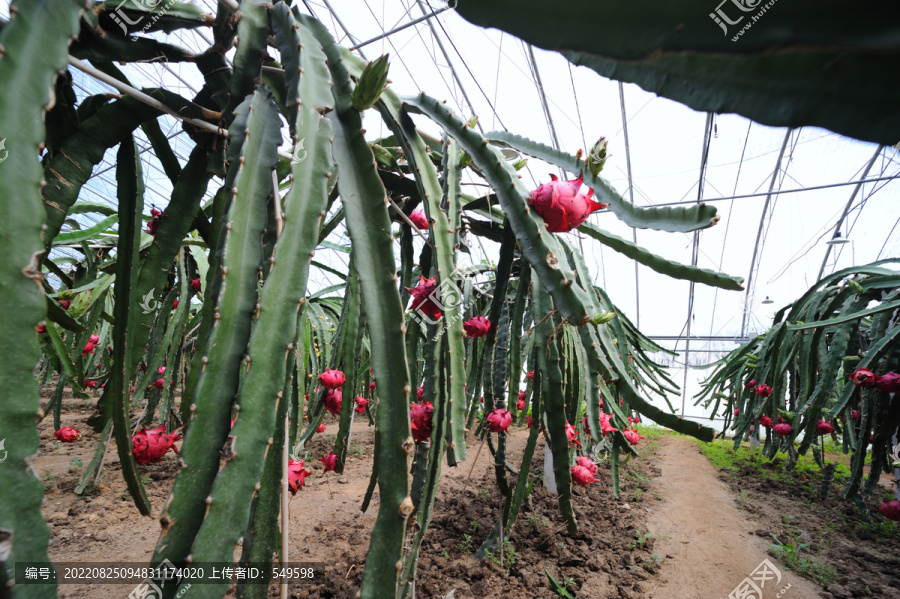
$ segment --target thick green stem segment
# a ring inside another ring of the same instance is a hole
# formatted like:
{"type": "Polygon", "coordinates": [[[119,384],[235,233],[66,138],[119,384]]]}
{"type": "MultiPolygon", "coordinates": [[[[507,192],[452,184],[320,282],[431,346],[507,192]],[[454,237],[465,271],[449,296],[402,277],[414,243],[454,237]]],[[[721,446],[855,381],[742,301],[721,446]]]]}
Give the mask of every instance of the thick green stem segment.
{"type": "MultiPolygon", "coordinates": [[[[230,435],[232,456],[219,472],[213,485],[206,518],[194,542],[192,554],[195,561],[228,561],[249,520],[249,506],[262,473],[268,446],[272,443],[271,432],[275,427],[275,409],[282,396],[288,358],[297,335],[298,314],[304,301],[308,272],[326,205],[328,180],[332,176],[330,152],[331,129],[328,122],[310,107],[301,104],[296,125],[297,134],[307,140],[307,158],[293,164],[293,184],[284,200],[284,228],[275,246],[270,273],[260,295],[258,315],[249,341],[247,367],[242,378],[237,404],[238,416],[230,435]]],[[[278,117],[274,103],[270,103],[267,92],[257,92],[258,101],[251,106],[250,146],[244,155],[245,165],[251,160],[261,169],[273,169],[277,162],[276,150],[279,142],[278,117]],[[258,153],[252,142],[257,118],[264,119],[264,142],[258,153]]],[[[196,591],[199,597],[222,597],[228,585],[205,585],[196,591]]],[[[345,341],[352,351],[356,327],[355,321],[353,339],[345,341]]]]}
{"type": "Polygon", "coordinates": [[[491,145],[476,131],[468,126],[445,105],[423,93],[414,99],[405,99],[406,103],[423,112],[447,131],[473,159],[495,191],[505,215],[509,220],[522,251],[541,283],[553,296],[554,302],[565,319],[577,325],[587,321],[592,316],[586,312],[587,293],[576,284],[574,276],[565,263],[561,248],[552,235],[547,231],[542,219],[533,217],[526,201],[530,194],[511,165],[505,161],[499,149],[491,145]]]}
{"type": "Polygon", "coordinates": [[[129,322],[129,315],[141,300],[133,296],[133,287],[139,263],[140,231],[142,223],[143,195],[144,189],[139,155],[134,140],[130,138],[122,142],[117,157],[117,176],[119,212],[119,238],[117,251],[114,317],[116,322],[113,332],[113,350],[111,376],[107,390],[111,397],[107,404],[108,417],[112,417],[117,450],[122,468],[122,473],[132,498],[142,515],[150,515],[150,505],[139,477],[133,451],[129,418],[131,369],[128,358],[134,338],[134,329],[129,322]]]}
{"type": "Polygon", "coordinates": [[[262,254],[261,234],[266,224],[266,202],[272,191],[271,173],[277,161],[276,148],[280,141],[280,130],[277,110],[268,92],[262,87],[240,105],[231,136],[246,137],[239,157],[229,167],[237,170],[226,225],[220,235],[224,236],[222,263],[216,275],[222,279],[205,354],[194,365],[201,370],[191,408],[193,416],[183,444],[181,468],[160,519],[162,531],[152,562],[158,563],[167,558],[174,563],[186,560],[207,508],[207,499],[219,466],[220,450],[228,433],[233,398],[237,394],[241,368],[245,366],[244,361],[253,315],[257,308],[257,293],[262,254]],[[240,126],[241,114],[248,115],[246,129],[240,126]]]}
{"type": "Polygon", "coordinates": [[[335,110],[333,154],[340,173],[338,186],[345,211],[361,286],[364,310],[367,316],[371,346],[380,350],[372,354],[374,376],[378,386],[378,398],[376,427],[378,475],[380,502],[378,515],[372,533],[361,590],[362,599],[391,596],[396,593],[406,522],[413,508],[409,493],[408,459],[414,445],[410,433],[408,410],[409,379],[405,356],[403,311],[398,290],[386,192],[377,173],[373,154],[362,133],[361,115],[352,107],[349,74],[342,62],[340,50],[322,24],[304,17],[302,23],[311,29],[323,46],[334,83],[335,110]]]}
{"type": "Polygon", "coordinates": [[[533,294],[537,324],[535,341],[542,380],[542,395],[544,400],[547,430],[550,440],[554,471],[558,492],[558,501],[561,513],[571,534],[577,533],[577,525],[571,503],[571,477],[567,437],[565,430],[565,402],[563,392],[564,384],[560,367],[560,360],[555,328],[558,321],[552,316],[553,308],[552,302],[542,287],[536,285],[533,294]]]}
{"type": "MultiPolygon", "coordinates": [[[[40,197],[42,172],[36,156],[45,136],[43,113],[52,101],[50,94],[55,73],[65,67],[68,40],[78,32],[78,14],[85,4],[79,0],[29,0],[12,4],[9,20],[0,33],[0,105],[0,139],[6,139],[5,160],[0,167],[0,207],[4,216],[0,221],[0,295],[3,299],[3,308],[0,312],[0,330],[16,343],[4,343],[0,351],[0,388],[8,390],[0,404],[0,459],[5,460],[0,469],[0,553],[5,555],[5,561],[0,560],[0,588],[5,590],[14,577],[14,563],[22,561],[47,562],[48,528],[39,512],[44,490],[29,463],[39,449],[39,437],[34,423],[39,410],[39,397],[32,370],[41,356],[35,326],[46,316],[45,300],[41,290],[39,260],[42,248],[41,229],[45,216],[40,197]]],[[[29,598],[57,597],[56,585],[26,585],[15,589],[16,597],[29,598]]]]}

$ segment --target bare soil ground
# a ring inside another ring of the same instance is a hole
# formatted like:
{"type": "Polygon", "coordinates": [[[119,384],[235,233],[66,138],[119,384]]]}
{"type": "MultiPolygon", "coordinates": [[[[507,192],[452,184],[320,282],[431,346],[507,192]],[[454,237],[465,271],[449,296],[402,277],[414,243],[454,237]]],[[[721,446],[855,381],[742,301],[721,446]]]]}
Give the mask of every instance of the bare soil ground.
{"type": "MultiPolygon", "coordinates": [[[[770,580],[761,599],[769,599],[789,585],[781,596],[788,599],[865,597],[900,598],[900,539],[886,539],[838,520],[842,509],[806,522],[803,495],[796,489],[780,488],[745,475],[724,481],[691,441],[663,436],[655,455],[646,439],[639,448],[644,455],[621,468],[622,493],[614,498],[608,464],[600,464],[599,483],[575,491],[573,502],[580,529],[575,537],[567,534],[555,500],[539,483],[523,507],[512,536],[511,551],[500,559],[475,560],[471,555],[488,534],[501,508],[490,453],[483,449],[467,482],[478,445],[470,447],[470,460],[455,468],[443,468],[433,519],[421,552],[415,597],[495,598],[554,597],[545,569],[579,598],[725,598],[768,557],[782,576],[776,589],[770,580]],[[846,560],[828,591],[792,573],[766,552],[773,539],[798,530],[808,531],[822,557],[840,547],[833,560],[846,560]]],[[[39,425],[42,443],[35,467],[47,486],[43,511],[51,529],[50,556],[56,562],[148,563],[159,532],[158,516],[174,481],[177,456],[170,453],[162,463],[139,466],[154,510],[150,517],[140,516],[127,493],[113,447],[108,454],[103,476],[96,494],[75,495],[80,466],[89,462],[98,438],[85,423],[94,402],[65,398],[62,423],[81,429],[82,439],[73,445],[55,442],[51,416],[39,425]]],[[[378,508],[377,492],[366,514],[360,511],[372,464],[373,434],[364,422],[356,423],[345,473],[324,473],[318,459],[330,452],[338,426],[331,420],[324,434],[316,435],[308,446],[311,475],[291,503],[290,561],[326,562],[328,571],[313,584],[291,586],[291,597],[352,598],[358,592],[372,528],[378,508]]],[[[126,598],[134,585],[61,585],[60,598],[126,598]]],[[[509,463],[519,464],[528,431],[518,430],[509,435],[509,463]]],[[[532,474],[541,476],[542,457],[536,454],[532,474]]]]}

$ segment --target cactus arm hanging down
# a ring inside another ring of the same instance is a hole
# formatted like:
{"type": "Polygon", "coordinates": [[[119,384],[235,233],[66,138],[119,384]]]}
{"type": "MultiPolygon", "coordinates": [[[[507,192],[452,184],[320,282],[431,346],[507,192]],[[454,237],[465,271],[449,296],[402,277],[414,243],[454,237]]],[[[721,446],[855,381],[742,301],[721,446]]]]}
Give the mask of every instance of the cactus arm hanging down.
{"type": "Polygon", "coordinates": [[[546,229],[542,221],[531,216],[526,200],[530,193],[521,182],[515,170],[505,161],[497,148],[491,145],[475,130],[467,127],[462,120],[444,105],[422,93],[414,99],[404,99],[407,104],[424,113],[441,126],[458,141],[462,149],[470,155],[496,192],[504,213],[509,220],[523,253],[544,287],[552,293],[555,304],[565,319],[578,326],[589,319],[585,306],[587,300],[586,293],[575,284],[574,277],[565,267],[562,251],[555,239],[546,229]]]}
{"type": "Polygon", "coordinates": [[[518,282],[518,286],[510,318],[511,329],[510,333],[509,360],[509,409],[513,415],[513,419],[517,421],[517,403],[521,376],[522,352],[522,335],[525,306],[529,293],[531,268],[522,268],[518,282]]]}
{"type": "Polygon", "coordinates": [[[683,264],[668,260],[622,238],[597,227],[589,223],[584,223],[577,229],[623,255],[660,273],[676,279],[691,281],[728,290],[743,290],[743,278],[727,275],[727,274],[683,264]]]}
{"type": "Polygon", "coordinates": [[[205,351],[193,365],[201,370],[190,410],[194,413],[183,444],[181,466],[168,501],[160,518],[162,530],[153,559],[155,564],[166,558],[175,563],[185,560],[207,507],[205,502],[218,469],[219,451],[227,436],[232,401],[236,393],[249,337],[252,316],[256,309],[259,271],[262,256],[261,233],[266,224],[266,199],[272,192],[271,173],[277,162],[276,148],[280,140],[279,122],[276,108],[265,88],[260,88],[239,107],[238,112],[250,113],[245,133],[237,128],[230,134],[246,135],[238,160],[232,161],[231,168],[237,170],[232,191],[234,197],[228,211],[227,222],[222,233],[223,251],[221,266],[215,275],[221,278],[221,288],[205,351]]]}
{"type": "Polygon", "coordinates": [[[373,530],[360,593],[362,599],[395,595],[396,591],[406,520],[412,510],[409,488],[408,460],[413,443],[410,433],[408,410],[409,376],[406,366],[403,315],[397,284],[386,193],[376,170],[372,151],[362,135],[361,115],[352,108],[350,80],[339,50],[328,32],[317,22],[304,18],[302,22],[310,28],[323,46],[334,83],[335,109],[333,155],[340,171],[338,184],[351,240],[357,253],[357,266],[372,347],[381,348],[372,355],[373,371],[378,387],[378,398],[376,428],[379,496],[379,510],[373,530]]]}
{"type": "Polygon", "coordinates": [[[676,207],[662,207],[648,208],[638,207],[624,199],[605,179],[594,175],[585,168],[585,161],[524,137],[506,132],[489,132],[486,137],[503,143],[575,174],[582,173],[584,177],[584,183],[593,189],[598,202],[609,204],[610,211],[626,224],[635,228],[647,228],[672,232],[687,232],[712,226],[718,221],[715,207],[703,204],[686,208],[676,207]]]}
{"type": "Polygon", "coordinates": [[[129,318],[132,311],[136,310],[140,298],[134,295],[133,286],[139,261],[140,232],[144,189],[139,155],[134,140],[130,137],[121,143],[117,158],[117,173],[119,220],[119,237],[117,253],[114,317],[116,322],[113,332],[113,349],[111,375],[106,391],[112,396],[106,403],[106,418],[112,418],[117,450],[128,491],[142,515],[150,515],[150,505],[138,474],[133,452],[129,419],[131,367],[128,357],[133,348],[134,328],[129,318]]]}
{"type": "MultiPolygon", "coordinates": [[[[260,295],[258,315],[249,343],[247,369],[243,375],[237,402],[239,415],[230,434],[232,457],[220,470],[213,485],[205,519],[192,548],[192,557],[198,561],[228,561],[249,520],[249,508],[257,483],[260,479],[275,423],[275,406],[282,401],[287,362],[296,337],[299,310],[304,302],[309,264],[325,210],[328,179],[332,176],[329,149],[331,134],[329,123],[310,107],[300,106],[296,128],[298,136],[309,139],[307,159],[293,164],[294,184],[284,200],[284,228],[275,247],[272,268],[260,295]]],[[[273,123],[265,132],[272,135],[258,160],[273,168],[275,153],[278,144],[277,131],[273,123]]],[[[197,591],[199,597],[221,597],[228,585],[205,585],[197,591]]],[[[265,118],[277,120],[270,105],[254,106],[253,111],[266,107],[265,118]]],[[[250,127],[254,126],[252,113],[250,127]]]]}
{"type": "MultiPolygon", "coordinates": [[[[563,392],[563,382],[555,330],[558,320],[552,317],[553,305],[551,299],[547,296],[543,287],[536,285],[533,295],[536,316],[541,315],[536,328],[536,341],[538,360],[542,381],[543,414],[545,418],[553,460],[553,466],[558,492],[558,501],[561,513],[570,534],[577,534],[577,525],[571,502],[571,474],[570,470],[568,441],[565,430],[566,419],[563,392]]],[[[534,422],[533,426],[538,426],[538,422],[534,422]]],[[[536,279],[535,272],[532,277],[536,279]]]]}
{"type": "MultiPolygon", "coordinates": [[[[4,215],[0,222],[0,286],[3,308],[0,312],[0,328],[6,338],[17,340],[0,348],[0,385],[9,392],[0,403],[0,438],[5,440],[0,456],[5,461],[0,468],[0,538],[6,561],[0,561],[0,589],[14,578],[14,563],[24,561],[47,562],[48,530],[40,511],[44,489],[30,463],[39,448],[39,438],[34,422],[39,409],[39,398],[32,371],[40,356],[36,327],[46,314],[45,302],[40,285],[41,226],[46,215],[40,201],[42,174],[36,155],[45,135],[43,113],[52,103],[50,93],[56,72],[65,68],[68,40],[78,32],[78,14],[85,4],[78,0],[29,0],[11,4],[10,19],[0,32],[0,93],[0,140],[5,141],[0,168],[0,206],[4,215]]],[[[56,585],[29,585],[15,588],[16,597],[24,599],[57,597],[56,585]]]]}
{"type": "Polygon", "coordinates": [[[81,123],[77,131],[64,141],[58,153],[51,159],[44,169],[44,178],[48,184],[42,189],[42,197],[47,213],[46,228],[42,234],[47,249],[58,234],[70,208],[75,202],[83,185],[87,182],[94,168],[102,159],[106,151],[122,141],[144,121],[159,116],[160,112],[133,98],[125,97],[101,108],[90,118],[81,123]]]}

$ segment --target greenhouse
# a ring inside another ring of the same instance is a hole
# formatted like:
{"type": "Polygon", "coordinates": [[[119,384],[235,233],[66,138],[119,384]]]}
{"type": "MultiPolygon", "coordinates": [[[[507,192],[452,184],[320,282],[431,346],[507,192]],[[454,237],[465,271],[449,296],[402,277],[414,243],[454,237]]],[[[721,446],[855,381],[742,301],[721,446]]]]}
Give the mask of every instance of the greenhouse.
{"type": "Polygon", "coordinates": [[[473,0],[0,0],[0,304],[0,383],[0,598],[416,598],[900,598],[900,137],[898,7],[731,0],[727,2],[640,3],[473,0]]]}

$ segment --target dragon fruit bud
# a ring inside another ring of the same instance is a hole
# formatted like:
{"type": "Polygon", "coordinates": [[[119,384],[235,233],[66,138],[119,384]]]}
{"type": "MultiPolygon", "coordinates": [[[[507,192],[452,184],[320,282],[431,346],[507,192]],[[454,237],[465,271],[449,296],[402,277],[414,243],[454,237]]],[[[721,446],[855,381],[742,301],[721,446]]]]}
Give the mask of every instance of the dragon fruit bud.
{"type": "Polygon", "coordinates": [[[612,319],[616,317],[616,312],[608,311],[603,312],[599,312],[591,318],[592,323],[596,325],[604,324],[611,321],[612,319]]]}
{"type": "Polygon", "coordinates": [[[601,137],[594,145],[591,149],[585,164],[586,168],[592,175],[596,176],[601,172],[605,165],[607,158],[607,141],[605,137],[601,137]]]}
{"type": "Polygon", "coordinates": [[[160,366],[158,369],[158,374],[161,375],[165,374],[166,370],[166,366],[160,366]]]}
{"type": "Polygon", "coordinates": [[[340,389],[345,382],[346,378],[343,372],[335,369],[328,369],[321,373],[318,380],[323,387],[329,389],[340,389]]]}
{"type": "Polygon", "coordinates": [[[744,387],[751,390],[755,388],[757,383],[755,379],[751,379],[744,384],[744,387]]]}
{"type": "Polygon", "coordinates": [[[424,393],[424,389],[422,386],[418,387],[416,392],[418,401],[422,401],[423,399],[424,393]]]}
{"type": "Polygon", "coordinates": [[[856,409],[852,409],[851,412],[851,418],[854,420],[858,420],[860,416],[860,412],[856,409]]]}
{"type": "Polygon", "coordinates": [[[326,457],[318,459],[324,464],[324,474],[330,471],[334,471],[337,463],[337,456],[334,452],[330,452],[326,457]]]}
{"type": "Polygon", "coordinates": [[[67,310],[69,309],[70,305],[70,301],[62,299],[63,300],[58,300],[58,303],[62,309],[67,310]]]}
{"type": "Polygon", "coordinates": [[[497,433],[506,431],[510,426],[512,419],[510,412],[504,409],[496,409],[488,414],[487,419],[488,427],[491,432],[497,432],[497,433]]]}
{"type": "Polygon", "coordinates": [[[488,319],[482,315],[478,315],[463,323],[463,327],[466,335],[470,338],[480,338],[487,334],[490,328],[490,323],[488,319]]]}
{"type": "Polygon", "coordinates": [[[191,288],[196,292],[200,292],[201,290],[201,282],[199,277],[194,279],[191,282],[191,288]]]}
{"type": "Polygon", "coordinates": [[[529,203],[543,218],[549,232],[567,232],[581,225],[592,212],[606,208],[607,204],[599,203],[591,199],[594,190],[589,190],[588,195],[580,192],[583,180],[583,176],[567,181],[559,181],[555,175],[551,174],[551,182],[543,184],[532,192],[529,199],[529,203]]]}
{"type": "Polygon", "coordinates": [[[432,402],[424,402],[420,404],[413,401],[410,405],[410,412],[411,430],[414,440],[418,443],[424,442],[430,440],[433,430],[433,406],[432,402]]]}
{"type": "Polygon", "coordinates": [[[369,388],[370,392],[375,390],[376,388],[376,384],[374,381],[369,383],[369,388]]]}
{"type": "Polygon", "coordinates": [[[420,281],[416,287],[412,289],[407,288],[407,290],[412,296],[410,307],[411,310],[417,310],[435,321],[440,319],[442,315],[442,307],[439,303],[436,296],[437,292],[436,278],[427,279],[420,276],[420,281]]]}
{"type": "Polygon", "coordinates": [[[373,61],[369,62],[358,79],[351,97],[353,108],[361,112],[373,106],[379,98],[387,83],[387,76],[389,68],[389,55],[385,54],[373,61]]]}
{"type": "Polygon", "coordinates": [[[592,472],[583,466],[576,465],[571,467],[570,472],[571,472],[572,480],[577,484],[583,487],[586,487],[592,483],[597,481],[592,472]]]}
{"type": "Polygon", "coordinates": [[[91,334],[89,338],[89,342],[92,344],[97,345],[99,342],[100,338],[98,334],[91,334]]]}
{"type": "Polygon", "coordinates": [[[174,310],[177,308],[179,304],[179,300],[176,299],[175,301],[174,299],[171,305],[171,309],[174,310]]]}
{"type": "Polygon", "coordinates": [[[638,443],[643,437],[638,434],[636,430],[632,429],[625,429],[623,433],[627,441],[632,445],[637,445],[638,443]]]}
{"type": "Polygon", "coordinates": [[[597,470],[597,464],[589,458],[585,456],[578,456],[576,459],[576,464],[585,468],[591,472],[592,474],[596,474],[597,470]]]}
{"type": "Polygon", "coordinates": [[[321,423],[317,428],[317,433],[324,433],[326,428],[324,423],[321,423]]]}
{"type": "Polygon", "coordinates": [[[295,495],[305,482],[305,478],[311,474],[309,471],[305,470],[303,460],[295,460],[291,458],[288,463],[288,476],[289,488],[292,494],[295,495]]]}
{"type": "Polygon", "coordinates": [[[792,428],[790,424],[784,423],[779,423],[774,425],[773,430],[775,433],[781,436],[787,436],[791,434],[792,428]]]}
{"type": "Polygon", "coordinates": [[[73,443],[80,439],[80,430],[67,426],[65,426],[54,432],[56,440],[65,443],[73,443]]]}
{"type": "Polygon", "coordinates": [[[534,372],[533,370],[527,372],[527,377],[531,380],[535,379],[534,378],[534,372]]]}
{"type": "Polygon", "coordinates": [[[736,408],[733,411],[733,413],[735,417],[739,416],[740,412],[740,410],[736,408]]]}
{"type": "Polygon", "coordinates": [[[418,229],[423,230],[427,230],[429,225],[428,220],[423,210],[417,209],[412,212],[409,216],[410,220],[418,229]]]}
{"type": "Polygon", "coordinates": [[[134,456],[137,463],[142,464],[160,462],[163,460],[163,456],[171,449],[177,453],[174,443],[182,437],[177,433],[166,434],[166,428],[164,424],[157,428],[148,430],[143,426],[139,432],[132,436],[132,441],[134,446],[133,451],[134,456]]]}
{"type": "Polygon", "coordinates": [[[833,432],[833,426],[828,422],[821,418],[816,425],[816,429],[817,433],[822,434],[829,434],[833,432]]]}
{"type": "Polygon", "coordinates": [[[861,368],[848,375],[854,384],[861,387],[874,387],[877,382],[877,376],[870,370],[866,368],[861,368]]]}
{"type": "Polygon", "coordinates": [[[896,499],[888,502],[881,502],[878,509],[884,517],[893,521],[900,521],[900,501],[896,500],[896,499]]]}
{"type": "Polygon", "coordinates": [[[331,389],[325,394],[324,406],[327,411],[333,415],[340,415],[342,407],[342,392],[338,389],[331,389]]]}

